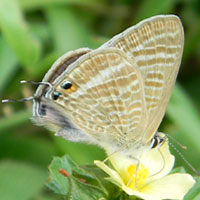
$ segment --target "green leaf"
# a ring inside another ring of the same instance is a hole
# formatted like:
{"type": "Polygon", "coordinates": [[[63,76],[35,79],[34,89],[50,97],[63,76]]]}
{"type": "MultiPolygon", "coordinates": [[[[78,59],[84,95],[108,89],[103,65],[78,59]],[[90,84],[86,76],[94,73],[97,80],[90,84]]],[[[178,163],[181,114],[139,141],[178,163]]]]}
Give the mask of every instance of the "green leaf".
{"type": "Polygon", "coordinates": [[[52,6],[54,7],[49,7],[46,11],[48,19],[53,36],[52,38],[56,51],[62,53],[62,54],[70,50],[71,50],[82,47],[88,46],[91,42],[89,35],[90,35],[89,32],[85,26],[83,26],[83,22],[80,16],[79,16],[74,12],[72,8],[68,7],[58,6],[52,6]]]}
{"type": "Polygon", "coordinates": [[[169,105],[168,105],[166,114],[167,114],[169,118],[171,118],[176,125],[182,133],[184,135],[180,136],[185,138],[185,140],[191,141],[191,142],[196,149],[200,152],[200,145],[199,147],[200,136],[199,132],[200,128],[200,122],[198,114],[190,98],[186,95],[184,90],[179,86],[181,85],[176,84],[174,88],[172,96],[169,105]]]}
{"type": "Polygon", "coordinates": [[[8,45],[4,38],[1,37],[0,40],[0,93],[1,93],[9,82],[10,81],[11,81],[16,72],[17,68],[18,69],[16,56],[15,55],[12,50],[8,45]]]}
{"type": "Polygon", "coordinates": [[[83,169],[89,174],[93,177],[95,178],[95,179],[98,183],[98,187],[101,188],[101,189],[109,198],[107,199],[113,199],[117,194],[118,196],[119,191],[119,187],[118,187],[110,182],[110,181],[107,180],[108,175],[99,168],[97,166],[91,165],[86,166],[80,167],[83,169]]]}
{"type": "Polygon", "coordinates": [[[179,167],[172,169],[173,170],[169,173],[171,174],[176,173],[186,173],[185,169],[183,168],[185,167],[179,167]]]}
{"type": "Polygon", "coordinates": [[[66,196],[66,199],[71,199],[76,200],[83,199],[94,200],[105,197],[105,195],[99,188],[94,185],[89,184],[82,181],[76,176],[79,175],[85,178],[81,180],[88,180],[93,179],[89,174],[82,169],[78,167],[79,166],[70,159],[67,155],[61,158],[55,157],[52,162],[49,168],[50,174],[49,182],[47,186],[56,193],[62,195],[66,196]],[[67,176],[63,176],[60,172],[59,174],[59,169],[64,169],[68,174],[67,176]]]}
{"type": "MultiPolygon", "coordinates": [[[[62,157],[55,157],[52,162],[50,166],[49,165],[49,170],[51,175],[50,180],[51,181],[48,185],[50,188],[55,187],[54,190],[57,194],[58,193],[65,195],[67,194],[68,187],[69,187],[68,183],[69,183],[68,179],[59,173],[59,170],[60,168],[66,170],[69,175],[71,175],[75,172],[80,175],[84,175],[84,171],[80,168],[78,166],[68,155],[66,155],[62,157]],[[58,188],[56,187],[59,186],[58,188]]],[[[88,177],[88,176],[86,177],[87,179],[88,177]]],[[[86,172],[85,175],[86,176],[86,172]]]]}
{"type": "Polygon", "coordinates": [[[1,161],[0,164],[0,195],[2,200],[27,200],[31,199],[38,193],[39,193],[42,188],[47,177],[47,174],[42,170],[31,165],[27,163],[23,163],[11,161],[1,161]]]}
{"type": "Polygon", "coordinates": [[[25,21],[23,17],[22,12],[18,4],[18,0],[1,0],[0,3],[0,27],[3,34],[6,39],[15,52],[18,58],[24,66],[28,67],[32,66],[38,61],[40,54],[40,46],[38,42],[31,34],[28,29],[28,26],[25,21]]]}
{"type": "Polygon", "coordinates": [[[59,169],[61,168],[66,170],[70,173],[72,173],[72,169],[74,164],[70,159],[68,162],[68,157],[58,158],[60,157],[54,157],[53,161],[52,162],[49,167],[50,175],[49,181],[47,185],[48,187],[56,193],[58,194],[65,195],[68,193],[69,184],[69,180],[65,177],[59,173],[59,169]]]}
{"type": "Polygon", "coordinates": [[[196,178],[196,183],[192,188],[187,194],[184,198],[184,200],[199,200],[200,198],[200,178],[196,178]]]}
{"type": "Polygon", "coordinates": [[[69,178],[70,184],[70,188],[71,192],[67,194],[67,199],[78,200],[82,199],[93,200],[99,199],[104,200],[106,199],[104,194],[96,187],[89,185],[83,183],[72,177],[73,178],[69,178]]]}
{"type": "Polygon", "coordinates": [[[143,3],[141,3],[137,16],[134,20],[137,19],[137,21],[139,21],[145,18],[152,17],[150,16],[161,14],[168,13],[171,9],[172,8],[174,3],[176,3],[172,0],[162,0],[164,1],[156,0],[150,0],[146,1],[143,1],[143,3]]]}

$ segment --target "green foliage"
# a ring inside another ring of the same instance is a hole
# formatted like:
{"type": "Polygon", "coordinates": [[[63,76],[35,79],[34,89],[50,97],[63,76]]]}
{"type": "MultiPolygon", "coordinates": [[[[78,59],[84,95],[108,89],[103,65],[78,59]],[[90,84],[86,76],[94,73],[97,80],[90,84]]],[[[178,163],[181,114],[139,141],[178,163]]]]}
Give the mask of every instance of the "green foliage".
{"type": "MultiPolygon", "coordinates": [[[[185,94],[184,95],[184,90],[177,84],[176,84],[171,100],[168,106],[167,113],[167,114],[174,122],[184,135],[185,138],[186,136],[188,141],[189,139],[193,144],[195,149],[198,151],[199,148],[200,134],[198,134],[200,129],[200,122],[197,110],[196,110],[189,97],[185,94]],[[190,135],[191,129],[193,134],[191,134],[190,135]]],[[[196,152],[196,153],[200,153],[200,152],[196,152]]]]}
{"type": "MultiPolygon", "coordinates": [[[[81,199],[96,200],[96,199],[100,200],[122,200],[120,199],[126,200],[137,199],[134,197],[130,197],[125,194],[118,188],[110,182],[106,180],[107,175],[97,167],[93,165],[88,166],[84,166],[80,167],[68,156],[66,155],[62,157],[55,157],[49,167],[50,175],[49,180],[47,186],[56,193],[66,199],[70,199],[77,200],[81,199]]],[[[185,200],[190,200],[192,199],[197,200],[200,194],[200,178],[196,178],[196,183],[187,195],[186,194],[185,200]]],[[[171,174],[176,173],[185,173],[184,167],[180,167],[172,170],[171,174]]]]}
{"type": "Polygon", "coordinates": [[[31,165],[25,165],[27,164],[20,162],[22,163],[11,161],[1,161],[0,166],[0,175],[1,179],[0,184],[0,191],[1,199],[8,200],[14,199],[17,200],[23,200],[30,199],[33,195],[41,190],[44,184],[47,177],[47,175],[43,170],[31,165]]]}
{"type": "Polygon", "coordinates": [[[80,167],[69,158],[69,156],[65,156],[61,158],[55,157],[52,162],[49,168],[50,174],[50,178],[49,182],[47,186],[51,189],[56,193],[62,195],[66,197],[66,199],[72,199],[76,200],[83,199],[93,200],[100,199],[107,199],[108,195],[111,190],[107,191],[103,184],[105,176],[105,175],[102,171],[95,167],[88,167],[82,168],[80,167]],[[62,175],[59,171],[60,169],[64,170],[67,174],[67,176],[62,175]]]}
{"type": "MultiPolygon", "coordinates": [[[[176,86],[167,110],[167,114],[161,126],[160,131],[168,133],[189,148],[182,153],[196,169],[200,170],[199,156],[200,152],[199,140],[200,134],[200,119],[199,115],[200,105],[200,94],[199,90],[200,80],[200,18],[199,11],[200,5],[198,1],[176,1],[168,0],[160,1],[156,0],[140,1],[121,0],[115,1],[93,0],[0,0],[0,99],[7,98],[21,98],[34,94],[35,86],[22,85],[18,82],[23,79],[28,80],[40,81],[55,60],[61,55],[67,51],[82,47],[95,48],[117,33],[145,18],[153,15],[165,13],[173,13],[179,15],[185,28],[185,46],[183,60],[176,86]]],[[[59,198],[44,187],[44,183],[47,178],[47,167],[53,157],[68,154],[80,165],[92,164],[94,159],[102,161],[105,157],[104,152],[97,147],[81,144],[73,144],[55,136],[43,128],[37,127],[30,122],[31,110],[31,105],[23,103],[0,104],[0,198],[7,200],[30,200],[54,200],[59,198]]],[[[64,177],[56,171],[57,175],[65,181],[65,191],[70,179],[72,186],[80,190],[86,189],[99,197],[111,198],[115,190],[110,184],[106,185],[102,178],[98,169],[91,167],[80,167],[68,158],[63,157],[69,162],[72,172],[70,177],[64,177]],[[79,175],[87,180],[90,184],[81,183],[78,179],[79,175]]],[[[196,200],[200,198],[198,193],[199,187],[199,178],[197,183],[184,199],[196,200]]],[[[186,166],[186,164],[176,155],[176,166],[186,166]]],[[[60,158],[55,158],[54,162],[62,163],[60,158]]],[[[120,199],[129,199],[125,193],[120,199]]],[[[60,193],[60,200],[64,196],[60,193]]]]}
{"type": "Polygon", "coordinates": [[[16,72],[17,68],[17,61],[16,57],[14,53],[10,47],[5,39],[1,37],[0,42],[0,66],[2,66],[0,69],[1,69],[0,78],[0,92],[2,92],[4,88],[5,90],[6,84],[8,84],[10,80],[11,81],[16,72]],[[6,66],[6,67],[2,67],[4,66],[6,66]]]}
{"type": "Polygon", "coordinates": [[[196,178],[196,183],[193,187],[188,193],[185,197],[184,200],[198,200],[200,197],[200,178],[196,178]]]}
{"type": "Polygon", "coordinates": [[[137,20],[139,21],[145,18],[147,18],[154,15],[160,14],[164,14],[169,13],[172,8],[174,5],[175,1],[171,0],[162,0],[164,1],[156,0],[151,0],[147,1],[143,1],[143,4],[142,2],[137,16],[137,20]]]}
{"type": "Polygon", "coordinates": [[[9,44],[14,50],[18,58],[24,66],[29,67],[31,66],[38,61],[40,53],[40,47],[38,41],[33,37],[28,29],[28,26],[25,21],[17,1],[15,0],[1,0],[0,7],[0,24],[2,32],[9,44]],[[8,9],[11,14],[9,16],[8,13],[8,9]]]}

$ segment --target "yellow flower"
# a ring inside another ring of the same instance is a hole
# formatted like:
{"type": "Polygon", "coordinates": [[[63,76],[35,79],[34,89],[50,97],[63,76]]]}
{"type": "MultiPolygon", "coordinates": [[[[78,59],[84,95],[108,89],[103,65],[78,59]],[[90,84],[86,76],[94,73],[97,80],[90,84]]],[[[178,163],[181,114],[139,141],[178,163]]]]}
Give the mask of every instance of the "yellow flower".
{"type": "Polygon", "coordinates": [[[191,175],[185,173],[181,173],[169,174],[173,167],[174,163],[174,156],[170,154],[169,149],[168,143],[166,142],[158,149],[152,149],[142,155],[140,158],[134,159],[124,155],[123,153],[114,153],[109,159],[114,169],[111,168],[101,161],[94,161],[96,165],[106,172],[109,176],[107,179],[119,187],[129,195],[133,195],[146,200],[155,200],[172,199],[181,200],[184,196],[194,184],[195,182],[191,175]]]}

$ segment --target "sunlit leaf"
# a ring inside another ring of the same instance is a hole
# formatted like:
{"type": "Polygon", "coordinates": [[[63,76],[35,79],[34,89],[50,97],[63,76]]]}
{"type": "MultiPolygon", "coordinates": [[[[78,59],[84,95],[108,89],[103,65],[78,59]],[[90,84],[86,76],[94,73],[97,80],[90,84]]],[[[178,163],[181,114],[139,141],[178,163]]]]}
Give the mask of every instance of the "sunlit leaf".
{"type": "Polygon", "coordinates": [[[23,15],[17,0],[1,0],[0,3],[0,28],[4,36],[8,42],[9,44],[13,49],[18,58],[23,65],[27,67],[33,66],[38,60],[40,55],[40,46],[38,41],[33,37],[29,31],[28,26],[23,17],[23,15]]]}
{"type": "MultiPolygon", "coordinates": [[[[73,171],[74,171],[79,174],[84,174],[84,171],[75,164],[68,156],[65,156],[61,158],[56,157],[52,162],[49,168],[50,172],[50,177],[48,185],[48,187],[58,194],[66,196],[66,199],[71,199],[75,200],[84,199],[93,200],[101,198],[103,198],[105,194],[97,187],[82,181],[85,179],[80,179],[76,177],[73,175],[73,171]],[[63,176],[59,171],[61,169],[65,170],[68,175],[67,176],[63,176]]],[[[85,176],[89,176],[86,173],[85,176]]]]}

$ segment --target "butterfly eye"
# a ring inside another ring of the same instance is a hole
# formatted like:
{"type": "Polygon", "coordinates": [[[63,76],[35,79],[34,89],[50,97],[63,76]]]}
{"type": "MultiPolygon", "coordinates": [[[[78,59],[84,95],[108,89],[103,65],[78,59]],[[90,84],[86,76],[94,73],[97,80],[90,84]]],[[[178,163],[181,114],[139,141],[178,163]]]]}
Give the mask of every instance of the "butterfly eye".
{"type": "Polygon", "coordinates": [[[70,89],[72,87],[72,83],[69,81],[64,82],[61,86],[61,88],[66,89],[70,89]]]}
{"type": "Polygon", "coordinates": [[[55,91],[52,95],[53,100],[57,100],[62,93],[61,93],[57,91],[55,91]]]}
{"type": "Polygon", "coordinates": [[[152,149],[157,147],[159,143],[158,138],[156,137],[153,138],[152,147],[151,146],[152,149]]]}
{"type": "Polygon", "coordinates": [[[160,136],[154,136],[154,138],[152,140],[152,148],[151,146],[152,149],[157,147],[163,143],[164,141],[164,139],[159,137],[160,136]]]}

